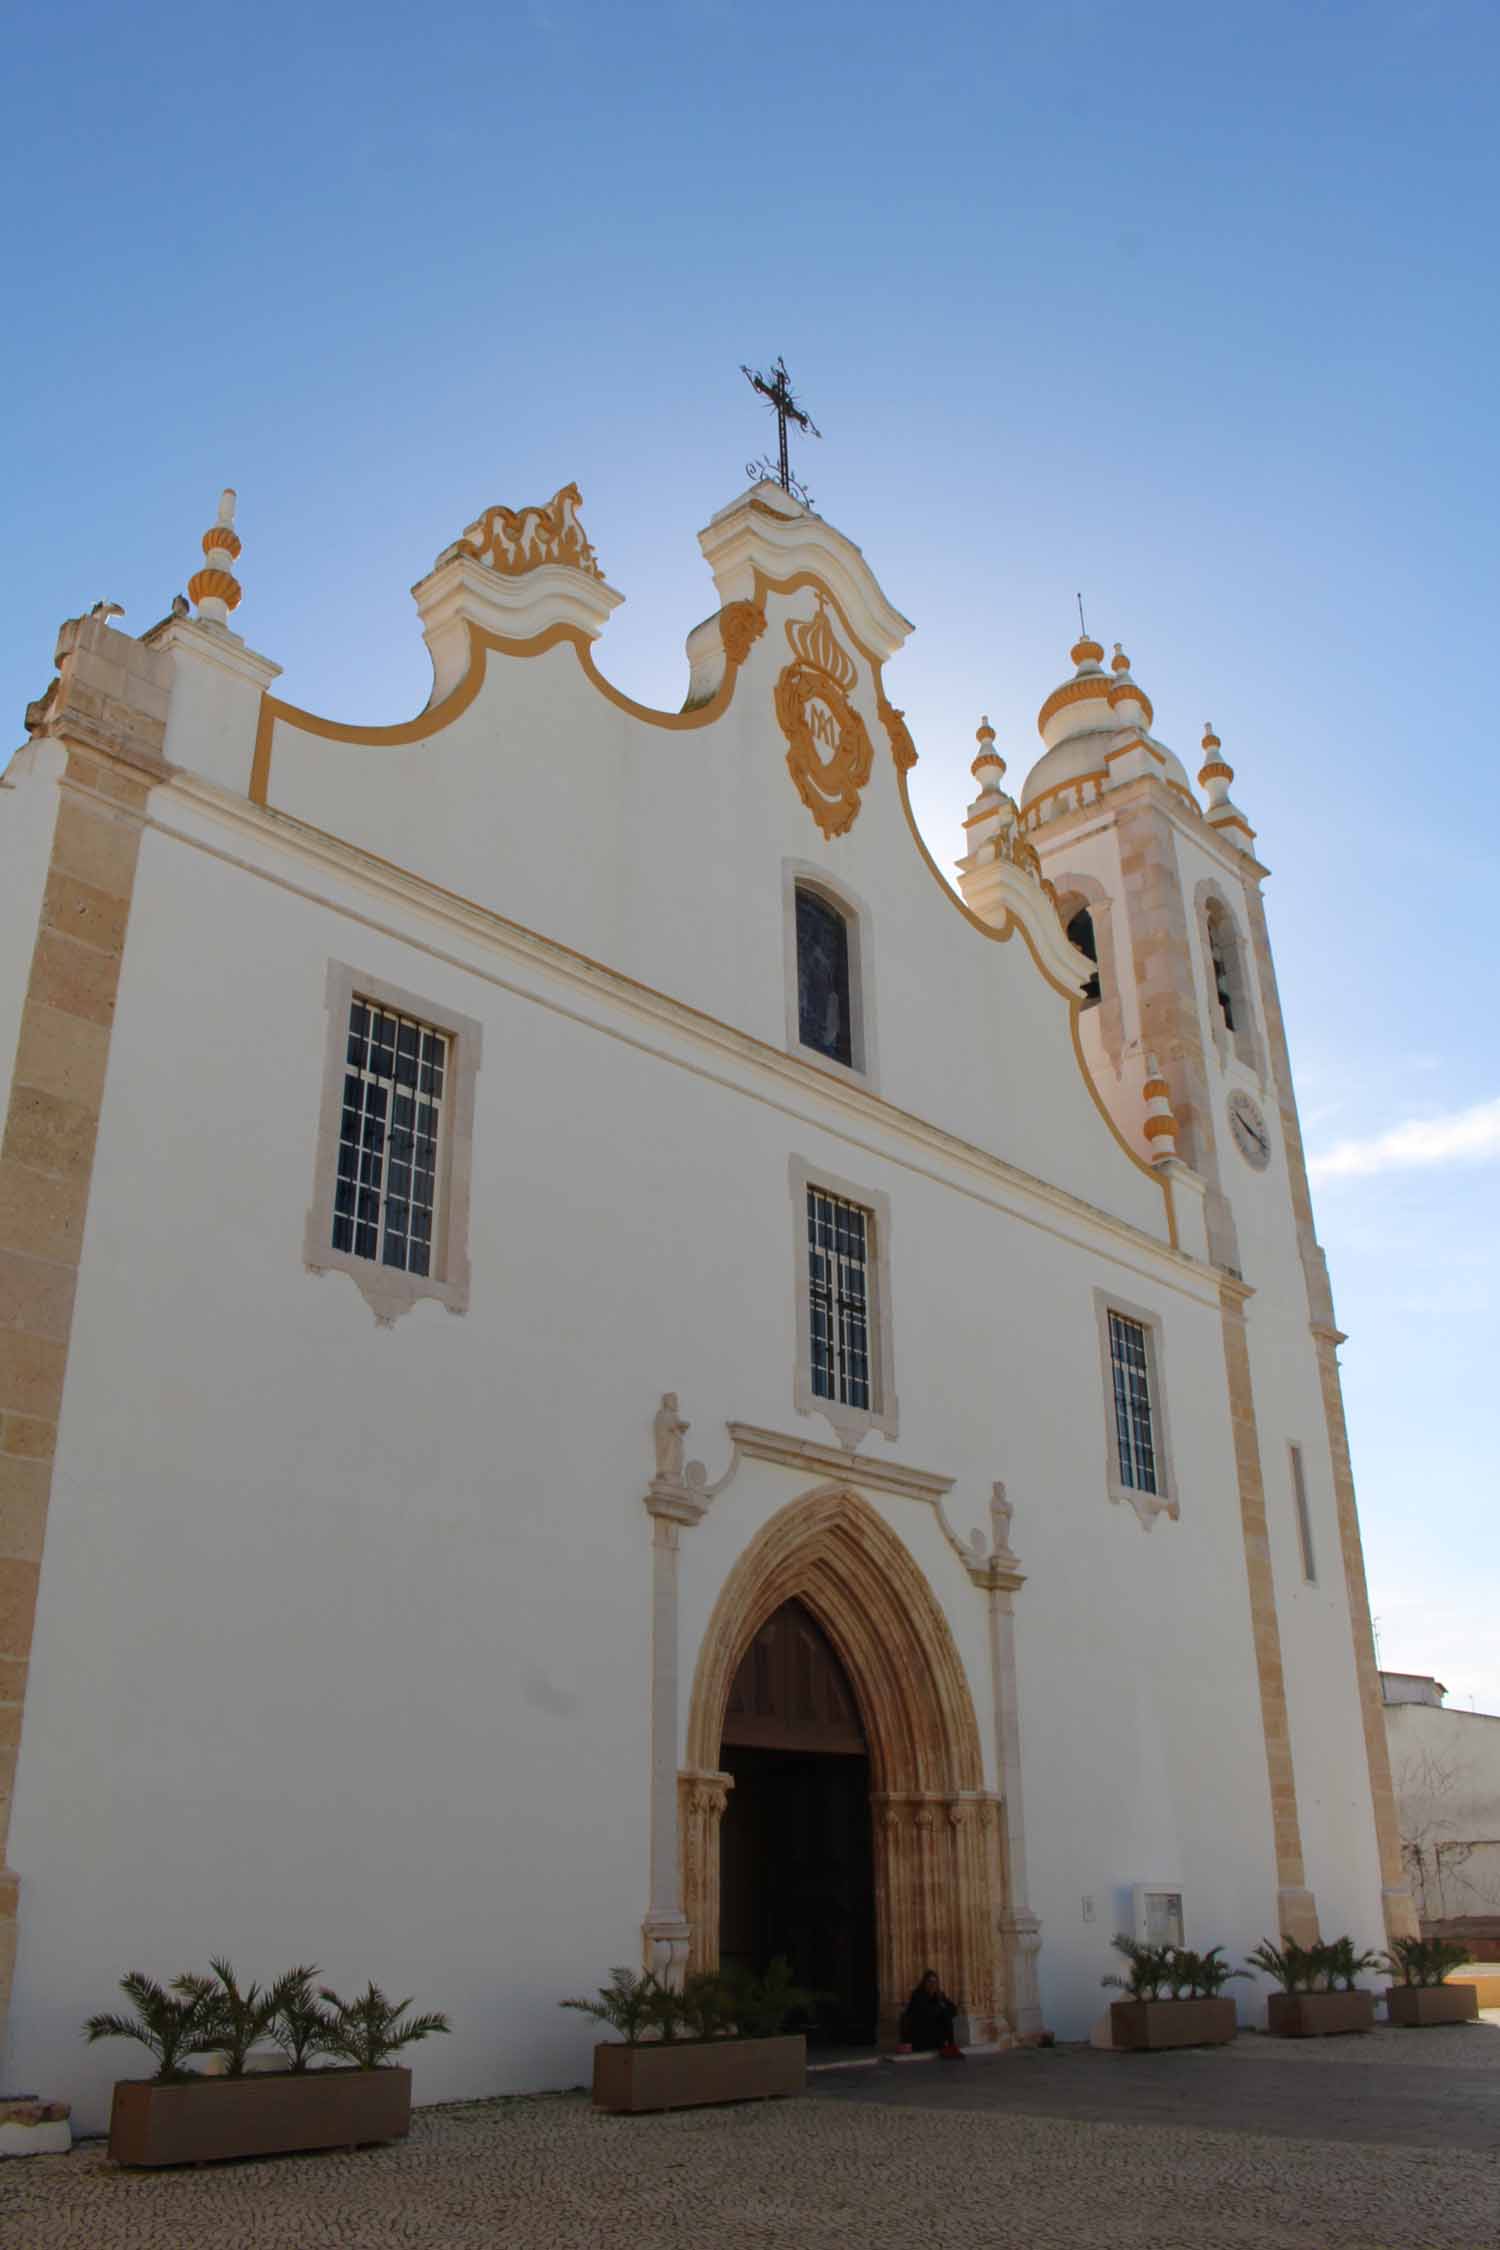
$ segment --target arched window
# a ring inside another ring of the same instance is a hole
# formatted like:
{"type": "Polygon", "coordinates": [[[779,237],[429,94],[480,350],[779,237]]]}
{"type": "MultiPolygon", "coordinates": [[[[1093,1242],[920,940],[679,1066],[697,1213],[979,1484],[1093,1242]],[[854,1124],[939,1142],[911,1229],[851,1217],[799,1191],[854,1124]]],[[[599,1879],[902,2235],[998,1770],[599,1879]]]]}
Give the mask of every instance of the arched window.
{"type": "Polygon", "coordinates": [[[1101,984],[1097,968],[1098,954],[1093,919],[1087,906],[1078,909],[1067,923],[1065,933],[1070,943],[1096,965],[1095,972],[1083,986],[1083,996],[1087,1002],[1099,1001],[1101,994],[1101,984]]]}
{"type": "Polygon", "coordinates": [[[1217,1001],[1227,1030],[1232,1033],[1236,1031],[1234,984],[1232,962],[1233,938],[1226,928],[1221,912],[1211,904],[1207,916],[1209,948],[1217,1001]]]}
{"type": "Polygon", "coordinates": [[[799,1039],[803,1046],[851,1068],[854,1062],[851,1002],[849,929],[846,919],[828,899],[809,886],[798,883],[795,892],[799,1039]]]}

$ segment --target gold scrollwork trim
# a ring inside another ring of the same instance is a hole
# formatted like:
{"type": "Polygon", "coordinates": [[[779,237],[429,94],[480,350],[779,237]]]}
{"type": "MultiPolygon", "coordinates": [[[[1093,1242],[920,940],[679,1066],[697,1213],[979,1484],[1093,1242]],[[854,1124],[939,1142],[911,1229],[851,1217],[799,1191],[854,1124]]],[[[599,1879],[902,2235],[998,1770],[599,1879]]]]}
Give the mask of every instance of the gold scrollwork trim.
{"type": "Polygon", "coordinates": [[[250,801],[268,809],[272,753],[276,723],[283,720],[299,733],[355,745],[396,748],[432,739],[459,718],[476,699],[484,683],[490,654],[522,659],[542,656],[561,644],[571,644],[584,674],[601,694],[632,717],[663,728],[690,730],[712,724],[730,706],[740,665],[765,626],[763,589],[758,588],[758,600],[731,604],[721,615],[730,622],[725,635],[726,670],[712,698],[676,713],[663,712],[637,702],[606,679],[595,664],[590,637],[581,627],[561,621],[524,640],[501,635],[469,623],[469,661],[463,676],[442,702],[407,721],[390,724],[358,725],[325,718],[269,694],[262,696],[249,790],[250,801]]]}
{"type": "Polygon", "coordinates": [[[881,693],[878,707],[880,718],[889,738],[894,762],[899,773],[909,772],[918,761],[918,755],[909,730],[905,723],[904,711],[889,704],[881,693]]]}
{"type": "Polygon", "coordinates": [[[848,698],[857,680],[857,668],[839,644],[821,603],[812,621],[788,620],[785,631],[794,656],[775,682],[774,708],[788,743],[787,766],[799,794],[826,839],[845,833],[852,827],[873,767],[873,748],[865,723],[848,698]],[[815,726],[832,751],[826,759],[820,754],[815,726]]]}
{"type": "Polygon", "coordinates": [[[583,499],[576,483],[561,487],[550,502],[513,510],[498,504],[488,509],[464,531],[454,550],[468,552],[502,575],[518,576],[551,563],[571,567],[602,581],[604,573],[578,518],[583,499]]]}
{"type": "Polygon", "coordinates": [[[766,629],[765,603],[742,600],[727,604],[719,614],[720,634],[727,662],[732,666],[738,666],[746,660],[752,647],[766,629]]]}
{"type": "MultiPolygon", "coordinates": [[[[730,660],[713,698],[689,710],[669,714],[638,703],[603,677],[594,662],[590,638],[578,627],[561,622],[528,640],[507,639],[470,624],[471,661],[466,674],[440,706],[393,726],[359,726],[322,718],[267,694],[263,695],[249,793],[252,803],[268,808],[272,744],[277,720],[283,718],[300,731],[326,739],[395,747],[436,735],[466,710],[480,692],[489,652],[518,657],[537,657],[563,642],[570,642],[586,676],[608,700],[642,722],[670,729],[688,730],[713,724],[730,705],[742,666],[727,647],[730,660]]],[[[1081,994],[1058,981],[1044,965],[1031,932],[1009,912],[999,927],[983,921],[952,891],[923,839],[910,803],[907,768],[898,753],[895,758],[902,810],[917,852],[948,904],[985,940],[1006,942],[1018,928],[1040,974],[1069,1004],[1073,1050],[1081,1079],[1114,1141],[1132,1166],[1154,1182],[1163,1198],[1170,1248],[1180,1248],[1171,1184],[1132,1148],[1110,1114],[1083,1053],[1080,1024],[1084,1006],[1081,994]]],[[[803,571],[775,580],[756,569],[752,607],[763,612],[769,595],[787,596],[812,586],[837,616],[847,638],[870,665],[883,720],[887,710],[881,661],[854,630],[838,599],[813,572],[803,571]]],[[[1103,773],[1083,778],[1103,781],[1103,773]]]]}

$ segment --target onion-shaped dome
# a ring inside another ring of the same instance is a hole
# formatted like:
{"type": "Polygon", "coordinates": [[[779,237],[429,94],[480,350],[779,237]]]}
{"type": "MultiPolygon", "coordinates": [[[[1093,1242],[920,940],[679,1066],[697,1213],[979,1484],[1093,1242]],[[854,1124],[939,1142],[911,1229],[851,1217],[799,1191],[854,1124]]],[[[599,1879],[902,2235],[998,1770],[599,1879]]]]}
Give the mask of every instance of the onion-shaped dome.
{"type": "Polygon", "coordinates": [[[1108,782],[1110,753],[1144,737],[1158,757],[1160,777],[1192,797],[1187,772],[1173,753],[1147,733],[1155,716],[1149,699],[1130,674],[1129,661],[1118,643],[1110,669],[1105,669],[1103,645],[1084,636],[1070,650],[1075,673],[1048,696],[1038,714],[1038,729],[1046,748],[1026,778],[1020,801],[1023,814],[1035,807],[1044,820],[1050,812],[1072,811],[1079,800],[1077,785],[1093,783],[1101,789],[1108,782]]]}

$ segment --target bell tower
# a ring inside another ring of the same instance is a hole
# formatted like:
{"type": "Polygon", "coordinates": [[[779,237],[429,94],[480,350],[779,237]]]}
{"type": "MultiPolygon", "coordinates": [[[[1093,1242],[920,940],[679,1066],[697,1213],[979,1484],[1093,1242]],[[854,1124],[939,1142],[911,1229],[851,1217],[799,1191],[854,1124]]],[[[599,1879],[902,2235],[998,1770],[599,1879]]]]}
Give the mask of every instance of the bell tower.
{"type": "Polygon", "coordinates": [[[1118,642],[1107,665],[1102,645],[1083,634],[1070,651],[1073,671],[1042,703],[1037,722],[1043,748],[1010,812],[1018,837],[1036,853],[1078,955],[1083,1055],[1118,1125],[1148,1162],[1158,1154],[1166,1088],[1179,1157],[1202,1179],[1209,1260],[1218,1271],[1225,1380],[1266,1744],[1282,1930],[1303,1939],[1318,1932],[1318,1896],[1338,1929],[1356,1912],[1354,1868],[1367,1861],[1369,1830],[1328,1742],[1349,1736],[1325,1723],[1334,1713],[1363,1733],[1387,1936],[1417,1927],[1402,1867],[1337,1362],[1339,1344],[1324,1256],[1316,1237],[1291,1069],[1261,889],[1269,871],[1255,853],[1256,833],[1229,794],[1234,775],[1212,726],[1203,732],[1198,796],[1178,755],[1154,734],[1155,711],[1118,642]]]}

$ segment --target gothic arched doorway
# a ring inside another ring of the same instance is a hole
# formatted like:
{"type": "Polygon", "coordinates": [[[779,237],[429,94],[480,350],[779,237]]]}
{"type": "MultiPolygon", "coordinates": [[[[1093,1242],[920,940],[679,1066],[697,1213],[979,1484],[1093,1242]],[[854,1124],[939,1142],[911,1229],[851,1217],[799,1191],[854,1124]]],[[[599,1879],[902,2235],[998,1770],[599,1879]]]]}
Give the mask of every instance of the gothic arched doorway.
{"type": "Polygon", "coordinates": [[[1001,2016],[1000,1920],[1006,1905],[998,1799],[984,1788],[978,1727],[964,1669],[942,1610],[907,1547],[869,1504],[842,1487],[825,1487],[780,1510],[751,1541],[725,1580],[706,1630],[696,1668],[679,1796],[683,1907],[691,1927],[690,1966],[712,1967],[720,1960],[721,1827],[737,1778],[725,1760],[757,1745],[736,1739],[752,1715],[730,1710],[734,1690],[762,1632],[789,1603],[807,1620],[834,1661],[823,1673],[824,1725],[832,1726],[833,1694],[844,1694],[868,1759],[879,2034],[890,2040],[905,1997],[926,1966],[937,1966],[980,2039],[994,2038],[1001,2016]]]}
{"type": "Polygon", "coordinates": [[[732,1682],[721,1740],[720,1768],[732,1780],[720,1840],[720,1959],[762,1974],[779,1954],[787,1959],[796,1981],[821,1993],[816,2019],[822,2035],[843,2044],[874,2041],[877,2015],[874,1884],[867,1743],[857,1701],[837,1654],[809,1611],[796,1599],[783,1603],[754,1635],[732,1682]]]}

